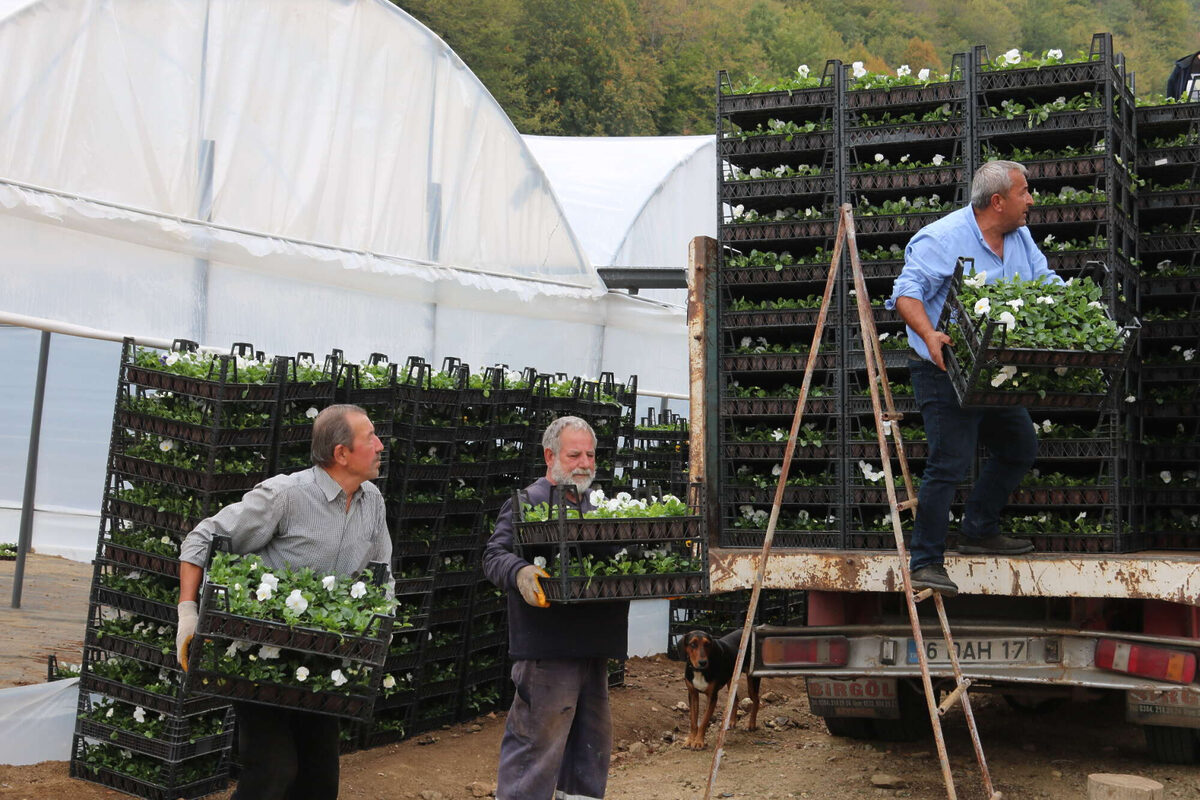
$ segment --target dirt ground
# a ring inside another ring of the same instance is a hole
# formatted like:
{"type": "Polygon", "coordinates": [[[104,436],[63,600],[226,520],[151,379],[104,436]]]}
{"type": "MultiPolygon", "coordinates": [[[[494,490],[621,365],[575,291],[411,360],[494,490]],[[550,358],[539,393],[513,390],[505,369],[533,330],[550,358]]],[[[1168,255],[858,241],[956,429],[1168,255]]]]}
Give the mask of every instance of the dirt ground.
{"type": "MultiPolygon", "coordinates": [[[[822,720],[809,714],[802,681],[780,679],[763,682],[764,704],[756,733],[738,727],[729,733],[713,796],[722,798],[862,800],[891,797],[934,799],[947,797],[932,739],[902,744],[857,741],[828,735],[822,720]]],[[[993,781],[1006,799],[1087,800],[1087,775],[1100,772],[1142,775],[1163,783],[1166,798],[1200,798],[1200,768],[1153,764],[1138,727],[1125,723],[1121,702],[1077,704],[1051,715],[1038,716],[1013,710],[999,698],[974,694],[976,714],[993,781]]],[[[681,664],[661,656],[629,660],[625,686],[612,690],[615,749],[608,796],[612,800],[697,800],[703,796],[712,761],[715,724],[706,751],[683,750],[688,724],[681,664]]],[[[349,754],[342,758],[341,797],[398,800],[454,800],[486,796],[494,788],[498,749],[504,722],[501,712],[381,748],[349,754]]],[[[66,762],[47,762],[31,766],[0,766],[0,797],[16,800],[95,800],[125,796],[97,785],[70,779],[66,762]]],[[[984,794],[961,712],[951,711],[945,728],[959,799],[983,800],[984,794]]],[[[0,677],[0,685],[20,684],[8,673],[0,677]]],[[[26,639],[25,652],[40,650],[26,639]]],[[[227,800],[229,791],[211,797],[227,800]]]]}

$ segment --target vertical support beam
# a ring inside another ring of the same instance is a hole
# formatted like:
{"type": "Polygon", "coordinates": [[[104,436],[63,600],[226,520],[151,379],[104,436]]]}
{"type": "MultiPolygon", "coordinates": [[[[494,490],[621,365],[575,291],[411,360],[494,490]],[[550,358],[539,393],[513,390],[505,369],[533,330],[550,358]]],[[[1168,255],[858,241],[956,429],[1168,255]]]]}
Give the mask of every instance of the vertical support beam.
{"type": "Polygon", "coordinates": [[[22,509],[19,529],[18,550],[14,574],[11,608],[20,608],[26,557],[31,544],[40,436],[51,333],[43,330],[40,339],[40,346],[28,450],[22,509]]]}
{"type": "Polygon", "coordinates": [[[715,479],[718,407],[714,381],[709,381],[709,373],[716,355],[716,331],[715,306],[716,284],[714,273],[717,265],[717,242],[709,236],[694,237],[689,245],[688,288],[688,341],[690,388],[689,397],[689,482],[704,482],[707,501],[706,514],[710,547],[717,546],[719,535],[719,501],[715,479]]]}

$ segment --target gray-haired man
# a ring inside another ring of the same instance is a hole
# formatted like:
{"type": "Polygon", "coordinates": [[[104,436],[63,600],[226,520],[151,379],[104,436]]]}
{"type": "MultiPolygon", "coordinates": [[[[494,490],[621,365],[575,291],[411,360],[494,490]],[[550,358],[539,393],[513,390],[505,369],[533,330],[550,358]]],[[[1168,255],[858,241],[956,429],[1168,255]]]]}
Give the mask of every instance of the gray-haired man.
{"type": "Polygon", "coordinates": [[[922,228],[907,245],[903,269],[885,306],[897,310],[907,325],[909,342],[913,351],[909,366],[914,391],[927,435],[929,452],[919,494],[910,555],[913,588],[931,588],[953,597],[958,588],[945,571],[943,561],[949,514],[956,486],[968,476],[978,440],[990,451],[964,508],[960,553],[1018,555],[1033,549],[1031,541],[1006,536],[999,531],[1000,515],[1009,497],[1036,460],[1037,444],[1030,416],[1023,407],[961,409],[947,373],[942,352],[951,337],[936,328],[959,256],[973,258],[975,274],[986,273],[986,284],[1017,276],[1027,281],[1042,280],[1060,283],[1026,227],[1028,209],[1034,204],[1023,164],[1009,161],[990,161],[979,168],[972,179],[970,204],[922,228]]]}
{"type": "MultiPolygon", "coordinates": [[[[513,510],[510,500],[502,507],[494,532],[484,550],[483,572],[496,586],[508,591],[509,644],[515,693],[500,751],[496,800],[534,800],[603,798],[613,740],[607,683],[607,659],[626,657],[629,601],[556,605],[548,604],[539,581],[546,571],[513,554],[513,510]]],[[[561,417],[550,424],[542,437],[547,474],[526,489],[530,504],[551,503],[554,485],[566,486],[564,501],[583,511],[592,509],[587,492],[594,477],[596,437],[588,423],[577,417],[561,417]]]]}
{"type": "MultiPolygon", "coordinates": [[[[320,574],[355,575],[373,561],[390,565],[391,549],[382,495],[370,481],[379,475],[382,444],[364,410],[354,405],[333,405],[320,412],[314,421],[312,445],[313,468],[292,474],[275,476],[259,484],[238,501],[201,522],[185,539],[181,548],[179,622],[177,633],[177,657],[186,668],[187,648],[196,628],[198,592],[210,543],[215,534],[229,535],[234,553],[257,553],[270,569],[309,567],[320,574]]],[[[338,796],[339,723],[336,717],[238,702],[235,706],[239,735],[239,760],[243,766],[233,800],[264,800],[300,798],[332,800],[338,796]]]]}

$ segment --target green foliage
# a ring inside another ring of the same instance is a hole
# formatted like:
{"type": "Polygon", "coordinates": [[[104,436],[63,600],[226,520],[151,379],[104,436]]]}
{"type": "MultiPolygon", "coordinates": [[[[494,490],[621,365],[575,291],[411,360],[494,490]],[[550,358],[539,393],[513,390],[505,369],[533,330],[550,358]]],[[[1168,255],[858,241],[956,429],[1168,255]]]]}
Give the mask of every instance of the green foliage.
{"type": "MultiPolygon", "coordinates": [[[[395,603],[386,594],[382,585],[374,583],[367,572],[355,577],[317,575],[310,568],[270,570],[257,555],[239,555],[217,552],[206,576],[208,582],[226,587],[225,595],[230,613],[242,616],[274,621],[335,632],[359,635],[365,632],[376,615],[392,615],[395,603]]],[[[396,619],[396,627],[404,627],[408,621],[396,619]]]]}
{"type": "Polygon", "coordinates": [[[1127,0],[932,0],[916,4],[899,0],[820,0],[806,4],[784,0],[702,0],[684,5],[668,0],[392,0],[442,37],[485,85],[523,133],[578,135],[656,135],[712,133],[714,77],[718,69],[728,70],[734,86],[743,91],[796,90],[818,85],[828,59],[862,63],[861,86],[919,85],[940,79],[950,66],[952,55],[986,44],[991,69],[1019,69],[1086,60],[1092,32],[1112,31],[1116,50],[1123,53],[1142,93],[1161,92],[1174,60],[1194,50],[1196,2],[1172,0],[1132,3],[1127,0]],[[1013,49],[1021,60],[1010,63],[1003,56],[1013,49]]]}

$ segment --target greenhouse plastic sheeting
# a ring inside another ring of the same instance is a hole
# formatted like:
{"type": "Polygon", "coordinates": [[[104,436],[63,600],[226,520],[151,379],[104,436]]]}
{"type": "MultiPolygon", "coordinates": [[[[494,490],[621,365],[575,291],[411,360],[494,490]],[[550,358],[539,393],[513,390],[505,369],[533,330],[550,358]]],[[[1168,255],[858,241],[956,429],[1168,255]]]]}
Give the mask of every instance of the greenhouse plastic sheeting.
{"type": "Polygon", "coordinates": [[[48,761],[65,761],[71,758],[71,747],[79,696],[78,677],[54,682],[9,688],[0,691],[0,764],[25,765],[48,761]]]}
{"type": "MultiPolygon", "coordinates": [[[[426,28],[385,0],[218,0],[150,4],[139,0],[0,1],[0,180],[0,214],[50,219],[68,230],[102,231],[124,241],[171,242],[169,250],[208,257],[210,247],[237,247],[258,256],[310,259],[312,277],[325,280],[343,270],[428,280],[450,279],[487,290],[507,289],[529,299],[547,291],[595,297],[604,287],[583,255],[542,172],[504,113],[458,57],[426,28]]],[[[187,273],[166,263],[161,270],[187,273]]]]}
{"type": "Polygon", "coordinates": [[[545,171],[575,233],[594,266],[687,267],[688,245],[693,237],[718,235],[713,203],[716,196],[717,163],[714,136],[638,137],[554,137],[525,135],[524,139],[545,171]]]}

